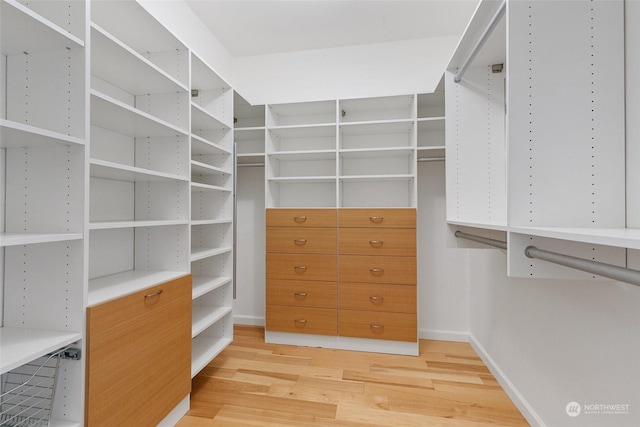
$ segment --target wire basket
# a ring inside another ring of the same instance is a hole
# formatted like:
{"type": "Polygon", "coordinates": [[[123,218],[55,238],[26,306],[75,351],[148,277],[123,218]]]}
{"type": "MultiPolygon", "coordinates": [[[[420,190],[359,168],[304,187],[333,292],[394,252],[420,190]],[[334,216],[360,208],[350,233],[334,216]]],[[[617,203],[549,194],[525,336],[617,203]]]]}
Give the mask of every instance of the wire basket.
{"type": "Polygon", "coordinates": [[[2,375],[0,379],[1,384],[0,405],[0,427],[49,426],[56,385],[56,379],[58,370],[61,365],[62,354],[67,348],[55,352],[36,359],[2,375]]]}

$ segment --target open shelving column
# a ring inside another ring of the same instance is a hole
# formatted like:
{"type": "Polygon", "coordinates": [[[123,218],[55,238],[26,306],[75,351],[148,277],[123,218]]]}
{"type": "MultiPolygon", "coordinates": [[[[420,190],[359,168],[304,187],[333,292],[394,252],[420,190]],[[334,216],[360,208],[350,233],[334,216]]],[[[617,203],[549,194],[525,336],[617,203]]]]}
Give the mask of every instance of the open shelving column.
{"type": "MultiPolygon", "coordinates": [[[[86,11],[84,2],[59,2],[60,8],[49,8],[46,4],[36,3],[28,5],[12,0],[3,0],[0,4],[0,83],[0,227],[0,291],[1,295],[0,316],[3,320],[0,330],[0,375],[6,373],[71,344],[82,346],[84,310],[84,219],[86,131],[85,127],[86,37],[86,11]]],[[[83,413],[82,383],[84,362],[70,361],[57,371],[56,398],[51,413],[51,425],[80,425],[83,413]]],[[[3,404],[2,410],[11,413],[12,409],[3,404]]]]}

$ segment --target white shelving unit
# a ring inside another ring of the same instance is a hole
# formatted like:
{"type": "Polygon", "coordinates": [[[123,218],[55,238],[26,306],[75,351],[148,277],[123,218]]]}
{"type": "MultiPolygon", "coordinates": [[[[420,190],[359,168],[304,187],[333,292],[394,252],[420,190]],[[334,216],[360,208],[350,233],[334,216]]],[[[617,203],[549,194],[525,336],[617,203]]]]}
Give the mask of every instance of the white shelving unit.
{"type": "MultiPolygon", "coordinates": [[[[417,113],[417,95],[405,95],[389,97],[272,105],[267,106],[267,131],[265,143],[266,161],[266,207],[416,207],[417,113]]],[[[426,111],[430,112],[434,107],[424,102],[426,111]]],[[[437,146],[443,156],[443,146],[437,146]]]]}
{"type": "Polygon", "coordinates": [[[97,304],[126,295],[155,284],[154,280],[161,278],[169,279],[188,272],[189,212],[189,128],[188,49],[159,24],[135,2],[92,2],[91,29],[91,145],[89,165],[90,182],[89,195],[89,305],[97,304]],[[121,19],[137,23],[128,28],[121,19]],[[133,31],[142,27],[146,31],[133,31]]]}
{"type": "Polygon", "coordinates": [[[234,139],[236,150],[236,160],[238,164],[254,164],[264,163],[265,159],[265,105],[252,106],[243,98],[238,93],[234,93],[234,139]]]}
{"type": "Polygon", "coordinates": [[[193,377],[230,343],[233,337],[232,305],[233,301],[233,193],[234,189],[233,128],[233,89],[224,81],[198,56],[192,53],[191,58],[191,198],[190,239],[191,243],[190,260],[193,279],[192,373],[193,377]]]}
{"type": "MultiPolygon", "coordinates": [[[[86,83],[86,11],[84,2],[60,1],[55,9],[39,2],[33,4],[9,0],[1,0],[0,5],[0,225],[0,319],[0,374],[4,374],[49,353],[71,344],[82,347],[85,285],[83,279],[85,166],[86,136],[85,124],[86,83]]],[[[83,413],[83,361],[64,364],[58,374],[56,396],[51,414],[51,425],[81,425],[83,413]]]]}
{"type": "Polygon", "coordinates": [[[533,245],[546,250],[622,266],[626,264],[626,249],[638,248],[638,230],[625,228],[625,190],[623,6],[621,2],[589,1],[554,3],[507,0],[505,13],[458,84],[453,80],[502,2],[484,1],[480,3],[448,67],[446,75],[447,218],[453,228],[470,227],[478,234],[502,232],[508,241],[508,274],[517,277],[600,279],[589,274],[525,257],[524,247],[533,245]],[[570,85],[564,77],[572,75],[570,85]]]}

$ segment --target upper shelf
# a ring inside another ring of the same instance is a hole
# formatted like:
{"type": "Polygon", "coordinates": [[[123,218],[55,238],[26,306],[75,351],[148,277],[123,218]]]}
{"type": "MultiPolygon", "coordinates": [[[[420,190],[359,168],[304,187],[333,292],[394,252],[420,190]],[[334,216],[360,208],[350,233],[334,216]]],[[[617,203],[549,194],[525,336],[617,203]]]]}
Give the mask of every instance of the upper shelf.
{"type": "Polygon", "coordinates": [[[186,135],[186,131],[140,110],[138,110],[128,105],[94,90],[91,93],[91,123],[103,128],[112,130],[125,135],[136,137],[167,136],[186,135]]]}
{"type": "Polygon", "coordinates": [[[7,56],[17,54],[69,49],[84,47],[84,42],[77,37],[14,0],[3,0],[0,4],[0,50],[2,54],[7,56]]]}
{"type": "Polygon", "coordinates": [[[105,30],[92,24],[91,69],[94,75],[133,95],[164,93],[187,91],[187,87],[153,63],[112,36],[105,30]]]}
{"type": "Polygon", "coordinates": [[[0,118],[0,148],[30,148],[51,146],[53,144],[57,144],[65,146],[81,146],[85,144],[84,139],[62,134],[48,130],[0,118]]]}

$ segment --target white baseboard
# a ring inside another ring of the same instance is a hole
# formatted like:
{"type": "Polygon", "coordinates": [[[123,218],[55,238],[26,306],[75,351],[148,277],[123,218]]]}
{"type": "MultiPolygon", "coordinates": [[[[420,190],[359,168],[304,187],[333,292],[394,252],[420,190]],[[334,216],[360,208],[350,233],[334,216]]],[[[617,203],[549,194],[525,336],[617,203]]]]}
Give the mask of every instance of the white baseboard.
{"type": "Polygon", "coordinates": [[[265,317],[238,315],[234,314],[234,324],[242,325],[261,326],[265,326],[265,317]]]}
{"type": "Polygon", "coordinates": [[[465,342],[465,343],[469,342],[469,337],[468,333],[461,332],[457,331],[445,330],[440,330],[420,329],[419,332],[419,338],[422,339],[444,341],[465,342]]]}
{"type": "Polygon", "coordinates": [[[469,334],[469,343],[480,357],[513,402],[531,426],[546,427],[546,425],[524,398],[517,389],[482,346],[478,342],[472,334],[469,334]]]}

